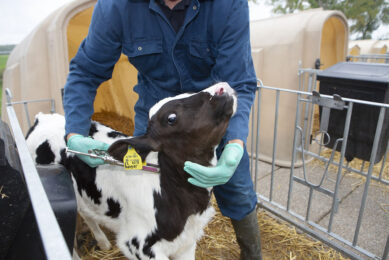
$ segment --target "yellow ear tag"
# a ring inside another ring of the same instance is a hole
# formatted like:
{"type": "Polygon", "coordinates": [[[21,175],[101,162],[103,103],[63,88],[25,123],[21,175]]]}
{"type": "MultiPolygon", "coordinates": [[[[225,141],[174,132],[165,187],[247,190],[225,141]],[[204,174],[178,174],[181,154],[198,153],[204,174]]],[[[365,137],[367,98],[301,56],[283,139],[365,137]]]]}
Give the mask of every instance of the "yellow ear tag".
{"type": "Polygon", "coordinates": [[[124,168],[127,170],[141,170],[144,164],[143,162],[142,164],[142,160],[140,156],[135,150],[134,148],[130,147],[128,147],[128,150],[126,154],[123,159],[124,164],[124,168]]]}

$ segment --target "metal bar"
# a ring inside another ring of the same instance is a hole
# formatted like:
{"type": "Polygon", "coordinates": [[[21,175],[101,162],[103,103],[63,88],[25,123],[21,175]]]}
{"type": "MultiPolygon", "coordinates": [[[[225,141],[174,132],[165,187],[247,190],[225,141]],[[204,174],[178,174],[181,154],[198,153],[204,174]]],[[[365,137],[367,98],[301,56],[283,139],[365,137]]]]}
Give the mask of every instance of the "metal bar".
{"type": "Polygon", "coordinates": [[[367,197],[372,173],[377,152],[383,124],[385,112],[385,108],[381,108],[378,121],[374,139],[373,146],[371,153],[370,163],[368,171],[368,174],[366,178],[365,186],[363,195],[360,209],[356,228],[354,235],[353,243],[354,247],[357,244],[360,228],[362,221],[363,216],[367,197]]]}
{"type": "MultiPolygon", "coordinates": [[[[321,133],[321,138],[319,143],[319,147],[318,154],[317,154],[320,158],[320,155],[324,145],[323,146],[324,140],[324,133],[321,133]]],[[[308,150],[307,153],[310,153],[308,150]]]]}
{"type": "MultiPolygon", "coordinates": [[[[33,161],[28,150],[23,134],[17,119],[16,114],[11,104],[6,105],[8,116],[21,161],[23,162],[22,166],[25,179],[36,219],[47,258],[51,260],[64,259],[71,260],[71,256],[66,244],[62,233],[59,227],[39,177],[33,161]]],[[[9,101],[11,96],[6,96],[9,101]]],[[[10,93],[8,89],[5,94],[10,93]]]]}
{"type": "Polygon", "coordinates": [[[312,92],[314,93],[318,93],[311,96],[313,97],[308,97],[308,99],[301,99],[301,101],[311,103],[313,103],[323,107],[326,106],[331,108],[332,109],[342,110],[347,108],[347,107],[343,101],[343,97],[341,101],[336,100],[336,102],[332,100],[334,100],[335,96],[329,96],[329,99],[326,95],[320,94],[317,92],[312,92]],[[319,94],[320,95],[319,99],[317,99],[317,94],[319,94]]]}
{"type": "Polygon", "coordinates": [[[385,165],[388,153],[389,153],[389,141],[388,139],[387,147],[385,152],[384,157],[382,161],[382,164],[378,179],[381,180],[382,180],[382,174],[385,167],[385,165]]]}
{"type": "Polygon", "coordinates": [[[39,99],[35,100],[26,100],[11,102],[12,101],[8,102],[7,101],[7,105],[13,105],[18,104],[31,103],[46,102],[52,102],[55,100],[51,99],[39,99]]]}
{"type": "Polygon", "coordinates": [[[273,148],[272,159],[271,178],[270,195],[269,197],[271,201],[273,196],[274,179],[274,175],[276,156],[276,151],[277,139],[278,123],[279,103],[280,91],[277,91],[276,94],[275,114],[274,130],[273,137],[273,148]]]}
{"type": "Polygon", "coordinates": [[[341,149],[341,156],[340,156],[338,169],[337,178],[335,186],[334,195],[333,199],[332,206],[329,223],[328,226],[328,232],[332,232],[331,231],[334,215],[337,211],[338,205],[338,194],[341,176],[342,175],[343,163],[347,144],[351,118],[353,108],[353,104],[351,101],[348,106],[345,125],[343,135],[343,137],[341,149]]]}
{"type": "Polygon", "coordinates": [[[308,92],[312,92],[313,91],[312,87],[313,77],[313,73],[309,73],[308,76],[308,92]]]}
{"type": "Polygon", "coordinates": [[[313,71],[314,77],[314,81],[313,85],[314,87],[313,91],[318,91],[316,90],[317,86],[317,71],[315,71],[314,73],[313,71]]]}
{"type": "MultiPolygon", "coordinates": [[[[307,133],[309,118],[309,106],[312,104],[307,102],[305,106],[304,117],[303,125],[304,133],[307,133]]],[[[308,76],[308,84],[307,88],[308,92],[312,92],[312,73],[309,73],[308,76]]],[[[306,144],[307,146],[308,139],[307,141],[307,137],[309,137],[309,135],[304,135],[304,137],[303,142],[304,148],[306,144]]],[[[304,156],[303,154],[302,156],[304,156]]]]}
{"type": "Polygon", "coordinates": [[[313,104],[309,104],[308,109],[307,131],[306,138],[306,142],[305,144],[308,148],[311,143],[312,132],[314,117],[314,106],[313,104]]]}
{"type": "Polygon", "coordinates": [[[297,182],[310,188],[312,188],[317,191],[322,193],[331,197],[333,197],[333,192],[329,190],[319,186],[312,186],[308,184],[305,180],[300,178],[296,176],[293,176],[293,180],[297,182]]]}
{"type": "Polygon", "coordinates": [[[304,89],[305,83],[305,73],[302,73],[302,82],[301,89],[298,90],[305,91],[307,90],[304,89]]]}
{"type": "Polygon", "coordinates": [[[297,98],[296,112],[295,125],[294,133],[293,148],[291,161],[291,165],[289,181],[288,199],[287,202],[287,211],[289,211],[290,207],[291,200],[292,194],[293,185],[294,167],[295,162],[296,158],[296,154],[297,150],[296,148],[297,140],[298,122],[300,121],[300,99],[301,95],[302,94],[298,93],[297,98]]]}
{"type": "Polygon", "coordinates": [[[301,90],[302,90],[302,86],[301,88],[302,84],[302,75],[304,75],[304,72],[299,69],[298,74],[298,89],[301,90]]]}
{"type": "Polygon", "coordinates": [[[304,138],[304,133],[300,126],[297,126],[297,128],[301,134],[300,140],[301,142],[301,146],[302,156],[301,154],[302,160],[302,166],[303,170],[304,178],[307,184],[311,184],[307,181],[306,173],[305,156],[304,150],[305,152],[304,146],[304,142],[305,136],[304,138]]]}
{"type": "MultiPolygon", "coordinates": [[[[254,126],[255,108],[255,103],[253,106],[253,109],[251,109],[251,119],[252,117],[251,124],[251,144],[250,155],[251,153],[250,159],[251,157],[250,166],[250,173],[252,180],[253,178],[255,189],[256,187],[256,177],[254,177],[254,167],[253,169],[254,163],[254,136],[255,130],[254,126]]],[[[256,159],[257,155],[256,157],[255,155],[255,161],[256,159]]]]}
{"type": "Polygon", "coordinates": [[[29,128],[31,127],[31,123],[28,110],[27,103],[23,103],[23,105],[25,112],[26,117],[28,126],[29,128]]]}
{"type": "Polygon", "coordinates": [[[362,162],[360,171],[363,172],[364,172],[365,160],[362,161],[362,162]]]}
{"type": "Polygon", "coordinates": [[[307,203],[306,219],[304,220],[308,221],[310,217],[310,212],[312,200],[313,194],[313,189],[314,188],[310,187],[309,192],[308,205],[307,203]]]}
{"type": "Polygon", "coordinates": [[[318,72],[322,70],[318,69],[304,68],[300,68],[298,69],[299,73],[304,72],[312,73],[316,74],[318,72]]]}
{"type": "MultiPolygon", "coordinates": [[[[346,102],[350,102],[360,104],[370,105],[373,106],[389,108],[389,104],[386,104],[375,102],[361,100],[348,98],[342,97],[342,100],[346,102]]],[[[257,86],[260,88],[271,90],[280,90],[283,92],[285,92],[297,94],[312,96],[312,93],[303,91],[299,91],[295,90],[278,88],[274,87],[264,86],[257,86]]],[[[333,96],[322,94],[319,95],[322,97],[333,98],[333,96]]]]}
{"type": "Polygon", "coordinates": [[[54,113],[55,113],[55,101],[53,98],[51,101],[51,111],[49,112],[54,113]]]}
{"type": "MultiPolygon", "coordinates": [[[[310,120],[309,124],[308,133],[310,133],[311,134],[306,137],[309,137],[311,136],[314,123],[314,109],[315,107],[313,103],[310,104],[310,108],[309,110],[310,114],[309,116],[310,120]]],[[[317,82],[316,73],[313,73],[313,77],[314,79],[312,85],[313,83],[313,91],[316,91],[317,82]]],[[[310,138],[307,139],[310,141],[311,141],[310,138]]],[[[308,146],[310,143],[309,141],[308,146]]]]}
{"type": "Polygon", "coordinates": [[[256,152],[255,171],[255,192],[257,189],[257,184],[258,166],[258,160],[259,149],[260,139],[259,135],[260,129],[260,121],[261,105],[261,101],[262,89],[263,85],[262,81],[258,79],[257,82],[259,85],[257,89],[258,89],[258,93],[257,112],[257,124],[256,129],[257,127],[256,144],[256,152]]]}
{"type": "MultiPolygon", "coordinates": [[[[299,69],[299,74],[298,72],[299,80],[299,86],[298,90],[302,91],[306,91],[305,89],[305,83],[306,73],[310,73],[309,72],[302,70],[299,69]]],[[[308,102],[305,107],[305,109],[304,124],[303,122],[304,128],[306,124],[307,116],[308,102]]],[[[309,85],[308,83],[308,89],[307,91],[310,92],[309,85]]],[[[301,63],[299,63],[299,66],[301,66],[301,63]]]]}
{"type": "Polygon", "coordinates": [[[322,110],[320,126],[320,131],[325,132],[329,131],[328,130],[329,120],[331,109],[328,107],[324,107],[323,105],[322,110]]]}

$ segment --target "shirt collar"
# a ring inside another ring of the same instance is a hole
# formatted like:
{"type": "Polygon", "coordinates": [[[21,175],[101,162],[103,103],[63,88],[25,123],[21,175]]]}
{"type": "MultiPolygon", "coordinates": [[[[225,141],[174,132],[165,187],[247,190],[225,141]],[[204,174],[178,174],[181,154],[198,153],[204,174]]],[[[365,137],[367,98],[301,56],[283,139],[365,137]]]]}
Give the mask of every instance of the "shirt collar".
{"type": "MultiPolygon", "coordinates": [[[[183,0],[177,4],[172,10],[180,10],[184,9],[188,7],[191,1],[192,0],[183,0]]],[[[163,6],[167,6],[166,5],[164,0],[158,0],[159,4],[163,6]]]]}

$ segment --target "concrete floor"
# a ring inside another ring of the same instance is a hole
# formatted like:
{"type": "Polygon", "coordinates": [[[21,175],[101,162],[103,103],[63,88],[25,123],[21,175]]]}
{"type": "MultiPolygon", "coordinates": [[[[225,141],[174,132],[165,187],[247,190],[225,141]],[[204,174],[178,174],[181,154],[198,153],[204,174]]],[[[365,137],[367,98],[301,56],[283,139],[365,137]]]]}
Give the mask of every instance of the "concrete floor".
{"type": "MultiPolygon", "coordinates": [[[[386,241],[389,236],[389,185],[378,184],[376,181],[370,181],[369,189],[361,227],[359,233],[357,245],[381,258],[385,247],[386,241]]],[[[339,189],[339,205],[338,210],[333,217],[332,232],[340,236],[349,241],[353,241],[354,234],[360,209],[362,196],[365,186],[365,181],[354,174],[343,174],[339,189]]],[[[311,209],[309,213],[309,220],[314,222],[325,228],[328,227],[332,206],[332,197],[315,190],[312,197],[311,209]]],[[[285,168],[275,167],[273,175],[273,191],[272,200],[286,208],[288,197],[290,173],[290,168],[285,168]]],[[[293,180],[292,196],[290,206],[291,210],[305,218],[307,213],[307,206],[310,188],[293,180]]],[[[271,164],[259,162],[257,174],[257,192],[265,197],[270,198],[270,185],[272,176],[271,164]]],[[[324,171],[324,167],[314,161],[306,165],[306,177],[309,182],[315,185],[319,184],[322,178],[324,171]]],[[[337,175],[335,171],[329,171],[324,180],[321,187],[334,191],[337,175]]],[[[304,179],[303,168],[295,168],[294,175],[304,179]]]]}

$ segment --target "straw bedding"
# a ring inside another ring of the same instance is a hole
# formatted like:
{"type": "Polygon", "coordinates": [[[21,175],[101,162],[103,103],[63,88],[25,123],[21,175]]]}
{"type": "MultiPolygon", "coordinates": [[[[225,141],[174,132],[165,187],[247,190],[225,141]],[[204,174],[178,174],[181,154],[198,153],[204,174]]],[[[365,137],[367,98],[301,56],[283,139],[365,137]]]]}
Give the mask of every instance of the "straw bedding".
{"type": "MultiPolygon", "coordinates": [[[[258,210],[258,220],[260,228],[263,257],[264,260],[281,259],[300,259],[307,260],[315,259],[328,260],[337,259],[341,260],[346,259],[339,253],[320,242],[316,241],[285,223],[273,217],[268,213],[262,210],[258,210]]],[[[213,197],[212,202],[217,211],[216,215],[206,228],[204,236],[198,243],[196,253],[196,260],[235,260],[239,259],[240,250],[235,238],[235,235],[229,219],[221,215],[213,197]]],[[[126,260],[115,245],[111,250],[103,251],[97,248],[96,243],[87,228],[83,224],[82,228],[78,228],[77,236],[78,250],[80,257],[84,260],[92,260],[99,259],[106,260],[117,259],[126,260]]],[[[114,246],[114,239],[114,235],[105,230],[114,246]]]]}

